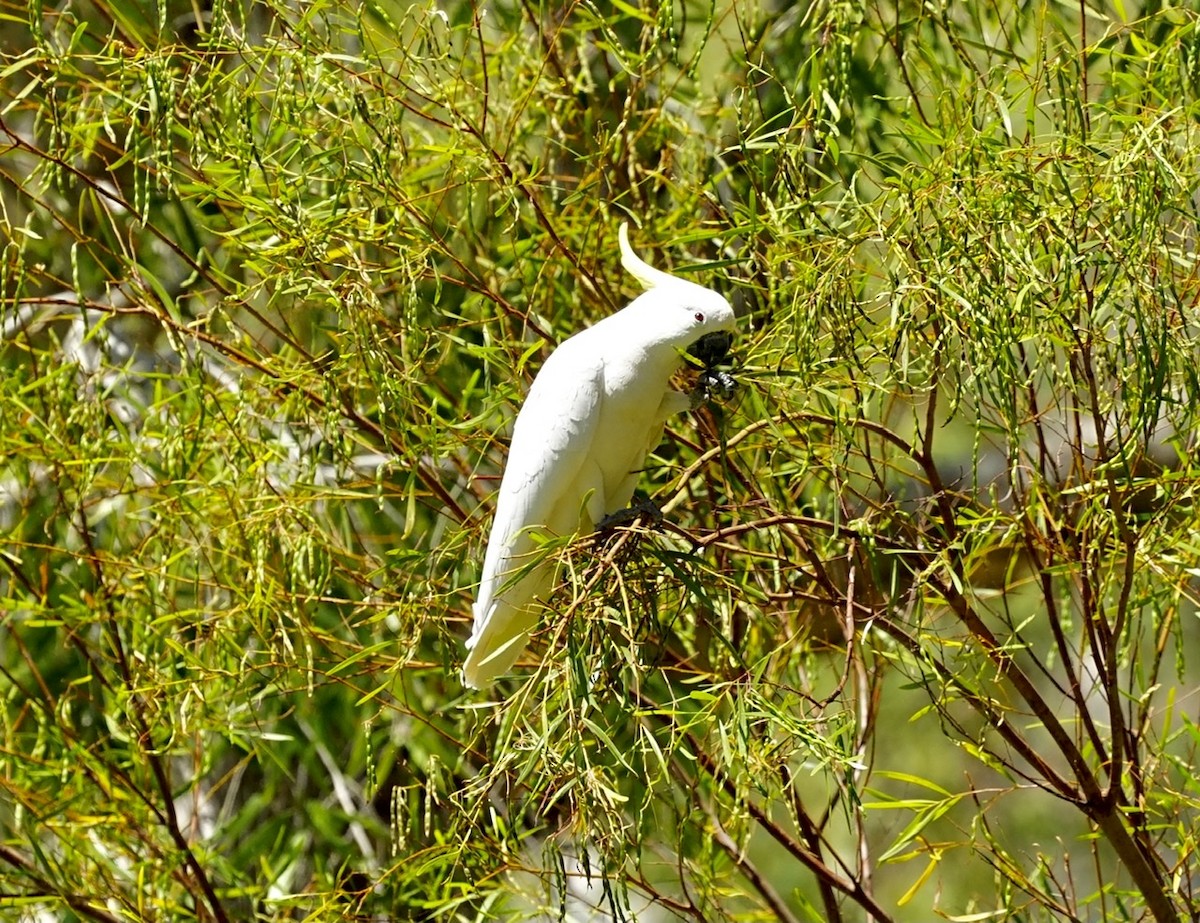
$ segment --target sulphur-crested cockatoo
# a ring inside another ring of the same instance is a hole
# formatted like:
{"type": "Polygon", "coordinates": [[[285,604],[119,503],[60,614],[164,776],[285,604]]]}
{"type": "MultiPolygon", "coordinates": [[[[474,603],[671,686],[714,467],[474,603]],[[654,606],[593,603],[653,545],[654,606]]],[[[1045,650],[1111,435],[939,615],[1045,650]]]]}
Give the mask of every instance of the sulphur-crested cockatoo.
{"type": "Polygon", "coordinates": [[[604,518],[628,506],[646,456],[660,441],[667,418],[690,407],[690,396],[670,389],[669,380],[681,364],[681,353],[708,335],[705,345],[727,350],[736,319],[729,301],[712,290],[655,269],[641,260],[629,246],[626,225],[619,232],[622,264],[647,290],[627,307],[564,341],[547,359],[535,379],[516,421],[473,612],[474,622],[462,675],[465,686],[482,689],[509,670],[525,646],[554,585],[555,567],[544,559],[536,564],[536,532],[563,536],[592,531],[604,518]]]}

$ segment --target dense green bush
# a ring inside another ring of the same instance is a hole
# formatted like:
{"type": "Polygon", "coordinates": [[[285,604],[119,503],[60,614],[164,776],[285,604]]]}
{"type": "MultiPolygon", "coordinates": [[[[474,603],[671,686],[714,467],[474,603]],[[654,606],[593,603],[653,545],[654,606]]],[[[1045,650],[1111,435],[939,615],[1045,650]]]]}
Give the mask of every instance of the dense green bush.
{"type": "Polygon", "coordinates": [[[1200,29],[1195,11],[1149,3],[638,4],[177,3],[119,0],[23,5],[0,3],[0,722],[0,909],[13,920],[306,920],[535,917],[866,920],[1186,920],[1200,901],[1197,663],[1200,297],[1196,255],[1200,29]],[[736,399],[675,421],[641,484],[667,512],[665,525],[565,543],[562,600],[513,676],[487,694],[466,694],[456,678],[509,420],[550,346],[634,294],[615,257],[616,226],[627,218],[646,258],[726,292],[742,312],[736,399]]]}

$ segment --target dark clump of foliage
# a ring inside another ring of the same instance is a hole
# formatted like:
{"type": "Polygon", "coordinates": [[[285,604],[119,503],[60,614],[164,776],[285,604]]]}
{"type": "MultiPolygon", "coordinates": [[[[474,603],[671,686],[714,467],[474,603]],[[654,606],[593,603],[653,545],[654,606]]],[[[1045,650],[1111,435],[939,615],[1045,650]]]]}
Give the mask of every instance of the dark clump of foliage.
{"type": "Polygon", "coordinates": [[[0,0],[0,915],[17,920],[747,919],[820,920],[1188,920],[1200,901],[1200,671],[1198,159],[1200,152],[1200,17],[1185,3],[848,2],[314,3],[0,0]],[[623,219],[648,260],[725,291],[741,311],[733,396],[674,422],[642,480],[666,520],[559,543],[564,583],[519,670],[488,693],[466,693],[456,679],[509,421],[552,344],[630,299],[614,242],[623,219]]]}

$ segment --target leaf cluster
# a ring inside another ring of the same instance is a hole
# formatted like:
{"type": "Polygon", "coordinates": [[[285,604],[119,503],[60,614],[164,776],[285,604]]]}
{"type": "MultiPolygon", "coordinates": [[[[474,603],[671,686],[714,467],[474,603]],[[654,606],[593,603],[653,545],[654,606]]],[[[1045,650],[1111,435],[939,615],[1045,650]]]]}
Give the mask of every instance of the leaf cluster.
{"type": "Polygon", "coordinates": [[[705,3],[252,3],[107,0],[49,6],[0,1],[0,904],[24,919],[234,920],[545,917],[828,920],[1185,919],[1197,904],[1197,580],[1200,570],[1196,169],[1200,26],[1194,10],[1163,3],[705,3]],[[637,245],[654,263],[726,291],[742,313],[733,398],[675,422],[642,479],[666,520],[552,542],[564,582],[518,673],[487,696],[465,694],[455,677],[510,419],[550,347],[634,294],[615,257],[616,225],[631,218],[637,245]]]}

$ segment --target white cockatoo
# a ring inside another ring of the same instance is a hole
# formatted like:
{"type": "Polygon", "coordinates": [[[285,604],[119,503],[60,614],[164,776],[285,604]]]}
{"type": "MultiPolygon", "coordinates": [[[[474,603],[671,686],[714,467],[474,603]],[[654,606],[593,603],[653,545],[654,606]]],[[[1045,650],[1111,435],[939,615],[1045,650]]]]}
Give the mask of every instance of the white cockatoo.
{"type": "Polygon", "coordinates": [[[724,354],[736,325],[732,305],[717,292],[650,267],[631,250],[625,224],[619,230],[622,265],[647,290],[625,308],[567,339],[552,352],[536,377],[516,421],[485,558],[462,675],[466,687],[485,688],[510,669],[525,646],[554,585],[556,569],[545,556],[537,564],[535,532],[564,536],[592,531],[604,519],[628,506],[646,456],[660,442],[667,417],[690,408],[691,397],[670,388],[669,380],[681,364],[683,352],[709,334],[705,346],[724,354]]]}

